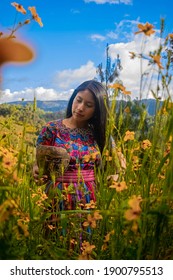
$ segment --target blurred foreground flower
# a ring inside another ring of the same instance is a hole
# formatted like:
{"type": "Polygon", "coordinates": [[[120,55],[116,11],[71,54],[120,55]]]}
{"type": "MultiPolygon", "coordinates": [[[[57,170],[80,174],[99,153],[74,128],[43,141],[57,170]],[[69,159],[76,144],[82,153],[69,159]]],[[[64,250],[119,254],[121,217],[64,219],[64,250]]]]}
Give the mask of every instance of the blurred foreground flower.
{"type": "Polygon", "coordinates": [[[4,38],[0,38],[0,68],[3,64],[8,63],[22,63],[31,61],[34,57],[34,52],[31,48],[31,47],[24,43],[23,41],[13,40],[6,37],[2,37],[4,38]]]}
{"type": "Polygon", "coordinates": [[[133,220],[137,220],[140,216],[142,210],[141,209],[140,204],[142,200],[141,196],[138,196],[134,195],[128,202],[128,203],[130,207],[130,209],[129,209],[125,212],[125,216],[126,220],[132,221],[133,220]]]}

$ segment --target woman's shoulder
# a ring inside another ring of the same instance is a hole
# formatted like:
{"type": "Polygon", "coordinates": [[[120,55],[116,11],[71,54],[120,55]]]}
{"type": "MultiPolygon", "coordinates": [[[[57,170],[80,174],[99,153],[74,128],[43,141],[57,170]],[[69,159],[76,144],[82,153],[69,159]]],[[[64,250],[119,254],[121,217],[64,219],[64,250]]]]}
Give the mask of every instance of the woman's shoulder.
{"type": "Polygon", "coordinates": [[[63,119],[56,119],[58,120],[54,120],[47,122],[47,124],[45,126],[51,129],[57,129],[62,127],[62,123],[63,119]]]}

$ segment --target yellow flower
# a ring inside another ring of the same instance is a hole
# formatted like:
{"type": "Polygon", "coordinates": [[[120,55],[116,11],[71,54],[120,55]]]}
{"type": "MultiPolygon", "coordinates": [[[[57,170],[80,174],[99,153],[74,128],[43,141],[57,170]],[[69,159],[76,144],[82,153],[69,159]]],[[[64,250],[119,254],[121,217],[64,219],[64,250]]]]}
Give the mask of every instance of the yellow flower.
{"type": "Polygon", "coordinates": [[[18,226],[22,231],[25,237],[28,237],[29,236],[28,225],[29,224],[26,224],[22,221],[24,220],[18,219],[17,224],[18,226]]]}
{"type": "Polygon", "coordinates": [[[125,217],[127,221],[128,219],[130,221],[138,219],[140,215],[141,211],[135,211],[135,210],[131,208],[132,209],[128,209],[125,213],[125,217]]]}
{"type": "Polygon", "coordinates": [[[128,202],[129,206],[133,209],[136,210],[140,209],[140,204],[142,200],[141,196],[137,195],[139,196],[133,195],[132,197],[128,202]]]}
{"type": "Polygon", "coordinates": [[[136,34],[143,33],[147,36],[151,36],[150,35],[155,33],[155,31],[153,29],[154,26],[151,24],[147,22],[143,25],[144,24],[138,24],[138,27],[140,30],[134,33],[136,34]]]}
{"type": "Polygon", "coordinates": [[[124,110],[125,113],[130,113],[130,108],[127,106],[124,110]]]}
{"type": "Polygon", "coordinates": [[[114,230],[112,230],[112,231],[105,235],[104,240],[104,242],[109,242],[110,238],[110,236],[114,234],[114,230]]]}
{"type": "Polygon", "coordinates": [[[80,260],[88,260],[92,259],[90,255],[91,255],[93,250],[95,247],[95,245],[91,245],[89,242],[85,241],[82,243],[82,245],[81,249],[82,253],[79,257],[80,260]]]}
{"type": "Polygon", "coordinates": [[[26,11],[23,7],[23,6],[15,2],[11,3],[11,5],[15,7],[17,11],[23,13],[21,14],[26,14],[26,11]]]}
{"type": "Polygon", "coordinates": [[[92,199],[90,202],[91,203],[86,203],[84,208],[87,209],[94,209],[96,206],[96,201],[95,203],[92,199]]]}
{"type": "Polygon", "coordinates": [[[99,152],[95,152],[89,155],[85,155],[84,158],[85,161],[88,162],[91,160],[95,160],[97,157],[98,154],[99,156],[99,152]]]}
{"type": "Polygon", "coordinates": [[[134,52],[129,52],[130,54],[130,58],[133,59],[137,56],[136,55],[134,52]]]}
{"type": "Polygon", "coordinates": [[[133,155],[135,156],[132,157],[133,169],[134,170],[139,170],[139,169],[141,166],[140,162],[139,164],[139,160],[138,156],[133,155]]]}
{"type": "Polygon", "coordinates": [[[103,218],[101,214],[100,216],[99,210],[97,210],[94,212],[94,216],[95,220],[101,220],[103,218]]]}
{"type": "Polygon", "coordinates": [[[128,188],[127,187],[127,186],[125,181],[121,181],[123,182],[115,182],[110,186],[108,187],[111,188],[115,188],[117,192],[120,192],[128,188]]]}
{"type": "Polygon", "coordinates": [[[141,146],[144,150],[148,149],[152,146],[151,142],[147,139],[145,141],[144,139],[141,145],[141,146]]]}
{"type": "Polygon", "coordinates": [[[135,233],[137,232],[138,228],[138,222],[137,224],[136,220],[134,220],[132,226],[131,230],[135,233]]]}
{"type": "Polygon", "coordinates": [[[83,224],[84,227],[88,227],[89,226],[93,228],[96,228],[96,221],[94,217],[90,214],[88,214],[87,217],[87,222],[86,220],[83,224]]]}
{"type": "Polygon", "coordinates": [[[134,140],[134,134],[136,134],[132,131],[128,131],[130,130],[126,131],[124,138],[124,140],[125,142],[129,140],[134,140]]]}
{"type": "Polygon", "coordinates": [[[133,221],[131,220],[135,220],[139,218],[141,213],[141,209],[140,204],[142,200],[141,196],[138,196],[134,195],[128,202],[128,203],[130,207],[130,209],[129,209],[125,212],[125,216],[126,220],[133,221]]]}
{"type": "Polygon", "coordinates": [[[98,210],[94,212],[93,216],[90,214],[87,215],[87,222],[86,220],[83,224],[84,227],[88,227],[89,226],[93,228],[96,228],[96,221],[102,219],[102,216],[100,215],[98,210]]]}
{"type": "Polygon", "coordinates": [[[168,35],[170,39],[173,39],[173,34],[172,33],[168,35]]]}
{"type": "Polygon", "coordinates": [[[15,166],[17,162],[17,158],[15,156],[14,151],[9,149],[9,150],[2,147],[0,147],[0,154],[2,165],[2,166],[5,170],[6,171],[12,171],[12,170],[15,166]]]}
{"type": "Polygon", "coordinates": [[[130,95],[131,93],[131,92],[126,90],[126,89],[122,84],[116,83],[114,84],[109,86],[110,88],[114,88],[113,89],[122,91],[122,93],[126,95],[130,95]]]}
{"type": "Polygon", "coordinates": [[[36,8],[34,7],[28,7],[28,11],[29,9],[32,15],[32,17],[42,28],[43,24],[40,17],[38,15],[36,11],[36,8]]]}
{"type": "Polygon", "coordinates": [[[153,59],[153,63],[159,65],[157,66],[161,69],[165,69],[164,68],[161,63],[160,60],[161,59],[160,55],[151,55],[149,56],[153,59]]]}
{"type": "Polygon", "coordinates": [[[112,161],[112,156],[110,156],[109,150],[106,150],[103,155],[106,157],[106,161],[112,161]]]}

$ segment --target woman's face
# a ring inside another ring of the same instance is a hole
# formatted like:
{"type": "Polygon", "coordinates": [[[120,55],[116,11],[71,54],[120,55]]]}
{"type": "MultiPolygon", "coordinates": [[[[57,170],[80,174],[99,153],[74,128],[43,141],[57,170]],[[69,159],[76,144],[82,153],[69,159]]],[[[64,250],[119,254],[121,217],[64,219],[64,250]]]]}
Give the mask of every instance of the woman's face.
{"type": "Polygon", "coordinates": [[[91,92],[87,89],[86,90],[78,92],[76,96],[73,101],[72,108],[72,116],[78,121],[88,121],[94,115],[95,109],[95,103],[94,98],[91,92]]]}

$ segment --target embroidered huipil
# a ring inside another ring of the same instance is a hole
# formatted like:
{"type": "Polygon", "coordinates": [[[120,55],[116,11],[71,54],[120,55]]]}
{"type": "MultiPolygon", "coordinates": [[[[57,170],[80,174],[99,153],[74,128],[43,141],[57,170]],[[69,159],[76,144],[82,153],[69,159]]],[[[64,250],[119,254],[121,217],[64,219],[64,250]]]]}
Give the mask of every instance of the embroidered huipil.
{"type": "Polygon", "coordinates": [[[68,168],[65,172],[63,176],[56,179],[55,187],[62,191],[63,197],[58,205],[59,210],[72,210],[81,205],[85,205],[86,203],[90,203],[91,200],[96,201],[96,185],[94,176],[94,172],[95,166],[99,165],[101,160],[101,156],[99,150],[99,148],[94,138],[92,128],[74,128],[72,129],[67,127],[63,124],[61,119],[49,122],[43,127],[38,137],[37,141],[37,145],[46,145],[60,147],[65,148],[70,156],[70,162],[68,168]]]}

